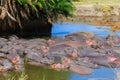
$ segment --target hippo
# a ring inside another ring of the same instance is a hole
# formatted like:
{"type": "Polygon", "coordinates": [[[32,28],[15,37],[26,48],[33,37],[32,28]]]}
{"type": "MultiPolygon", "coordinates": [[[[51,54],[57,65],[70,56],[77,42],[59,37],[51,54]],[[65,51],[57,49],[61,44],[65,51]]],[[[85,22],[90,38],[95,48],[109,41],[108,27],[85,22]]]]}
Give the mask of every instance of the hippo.
{"type": "Polygon", "coordinates": [[[100,68],[101,67],[97,64],[90,61],[89,58],[85,57],[87,58],[79,58],[76,60],[73,61],[78,65],[84,66],[89,68],[96,69],[100,68]]]}
{"type": "Polygon", "coordinates": [[[1,59],[3,60],[0,60],[0,72],[4,72],[10,70],[14,69],[13,68],[12,64],[9,60],[5,59],[1,59]]]}
{"type": "Polygon", "coordinates": [[[89,39],[94,37],[96,35],[94,33],[90,32],[77,32],[75,33],[69,34],[65,36],[65,39],[70,40],[80,41],[84,41],[85,39],[89,39]]]}
{"type": "Polygon", "coordinates": [[[65,48],[72,47],[81,47],[81,43],[77,41],[65,41],[51,46],[50,47],[50,51],[51,51],[64,50],[65,48]]]}
{"type": "Polygon", "coordinates": [[[91,69],[87,67],[74,64],[71,64],[69,68],[70,71],[77,73],[81,75],[88,75],[92,74],[92,69],[91,69]]]}
{"type": "Polygon", "coordinates": [[[61,51],[65,49],[66,48],[70,47],[70,45],[61,43],[62,44],[57,44],[49,47],[50,51],[52,52],[57,51],[61,51]]]}
{"type": "Polygon", "coordinates": [[[47,65],[42,63],[33,61],[30,61],[26,63],[32,65],[37,66],[47,66],[47,65]]]}
{"type": "Polygon", "coordinates": [[[103,55],[105,56],[93,56],[89,57],[91,56],[88,57],[90,61],[96,64],[107,67],[111,67],[114,68],[119,66],[113,62],[118,59],[114,57],[107,56],[103,55]]]}
{"type": "Polygon", "coordinates": [[[10,41],[14,41],[19,39],[16,35],[12,35],[8,37],[9,42],[10,41]]]}
{"type": "Polygon", "coordinates": [[[65,41],[63,38],[59,37],[53,37],[52,39],[48,39],[47,42],[47,43],[49,46],[60,43],[65,41]]]}
{"type": "Polygon", "coordinates": [[[112,47],[113,46],[116,44],[120,43],[120,37],[116,34],[112,32],[112,33],[109,34],[106,38],[108,45],[112,47]]]}
{"type": "Polygon", "coordinates": [[[19,61],[20,57],[18,54],[13,53],[9,53],[8,55],[7,53],[7,59],[9,60],[14,64],[15,64],[19,61]]]}

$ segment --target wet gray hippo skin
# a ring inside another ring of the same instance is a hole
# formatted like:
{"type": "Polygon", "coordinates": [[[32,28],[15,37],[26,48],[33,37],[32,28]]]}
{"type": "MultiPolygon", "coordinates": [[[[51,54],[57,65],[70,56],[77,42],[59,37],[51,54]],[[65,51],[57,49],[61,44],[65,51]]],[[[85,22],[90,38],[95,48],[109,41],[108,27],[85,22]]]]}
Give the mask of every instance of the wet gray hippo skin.
{"type": "Polygon", "coordinates": [[[31,65],[40,66],[44,66],[48,67],[52,69],[59,70],[71,70],[69,71],[75,72],[82,75],[88,75],[92,73],[95,68],[100,68],[100,66],[111,67],[113,68],[120,67],[120,52],[119,50],[120,46],[117,44],[120,44],[120,40],[119,36],[115,35],[108,35],[108,37],[104,38],[100,37],[97,35],[93,33],[89,32],[78,32],[70,34],[69,34],[65,36],[65,38],[56,37],[46,40],[48,39],[43,39],[39,38],[35,39],[21,39],[14,35],[9,37],[8,39],[2,38],[0,38],[0,72],[3,72],[11,70],[24,70],[24,57],[27,61],[26,62],[31,65]]]}

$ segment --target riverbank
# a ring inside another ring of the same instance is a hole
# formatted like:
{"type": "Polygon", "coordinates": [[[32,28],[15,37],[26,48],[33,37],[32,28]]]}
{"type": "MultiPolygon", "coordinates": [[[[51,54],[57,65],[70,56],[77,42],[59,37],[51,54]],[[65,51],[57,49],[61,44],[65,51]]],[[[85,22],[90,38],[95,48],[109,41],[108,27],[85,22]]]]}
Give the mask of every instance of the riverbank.
{"type": "Polygon", "coordinates": [[[92,0],[88,1],[89,0],[82,0],[84,1],[76,2],[78,1],[74,2],[73,3],[74,7],[75,5],[75,9],[74,16],[73,17],[69,17],[65,18],[61,16],[58,17],[59,21],[66,21],[81,22],[87,22],[89,23],[97,21],[120,21],[120,5],[118,4],[120,1],[116,0],[117,1],[105,1],[107,0],[100,1],[96,1],[92,0]]]}

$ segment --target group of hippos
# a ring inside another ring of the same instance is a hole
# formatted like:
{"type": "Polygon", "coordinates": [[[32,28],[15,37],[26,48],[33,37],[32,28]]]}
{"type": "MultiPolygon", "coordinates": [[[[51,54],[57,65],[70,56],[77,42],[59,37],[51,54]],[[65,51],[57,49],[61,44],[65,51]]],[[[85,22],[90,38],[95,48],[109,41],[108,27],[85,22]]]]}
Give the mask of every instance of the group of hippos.
{"type": "Polygon", "coordinates": [[[83,75],[88,75],[92,73],[94,69],[99,68],[102,66],[108,67],[111,68],[119,68],[120,66],[120,37],[117,35],[112,33],[110,34],[105,38],[103,38],[91,32],[78,32],[70,34],[69,34],[64,37],[66,38],[56,37],[49,39],[43,39],[39,38],[31,39],[20,39],[16,36],[14,35],[10,36],[7,38],[0,38],[0,72],[11,71],[15,71],[24,70],[24,64],[28,64],[38,66],[42,66],[57,70],[69,70],[76,73],[83,75]]]}

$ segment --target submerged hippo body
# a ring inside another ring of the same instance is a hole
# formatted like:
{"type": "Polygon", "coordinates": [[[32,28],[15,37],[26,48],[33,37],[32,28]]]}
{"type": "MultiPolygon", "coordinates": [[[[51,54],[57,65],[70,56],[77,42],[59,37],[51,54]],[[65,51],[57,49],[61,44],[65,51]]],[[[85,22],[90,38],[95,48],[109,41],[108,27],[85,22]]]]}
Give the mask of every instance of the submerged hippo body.
{"type": "Polygon", "coordinates": [[[64,37],[69,40],[73,40],[77,41],[84,40],[90,38],[92,38],[96,35],[94,33],[88,32],[77,32],[75,33],[69,34],[64,37]]]}
{"type": "Polygon", "coordinates": [[[81,75],[90,75],[92,73],[92,69],[91,69],[87,67],[74,64],[71,64],[69,68],[70,71],[77,73],[81,75]]]}
{"type": "Polygon", "coordinates": [[[69,45],[65,44],[64,44],[60,43],[62,44],[57,44],[49,47],[49,48],[51,52],[56,51],[64,51],[64,49],[70,47],[69,45]]]}
{"type": "Polygon", "coordinates": [[[90,56],[92,57],[89,56],[90,61],[94,63],[102,66],[111,67],[117,67],[119,66],[115,63],[113,62],[117,59],[114,57],[107,56],[103,55],[105,56],[90,56]]]}

